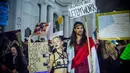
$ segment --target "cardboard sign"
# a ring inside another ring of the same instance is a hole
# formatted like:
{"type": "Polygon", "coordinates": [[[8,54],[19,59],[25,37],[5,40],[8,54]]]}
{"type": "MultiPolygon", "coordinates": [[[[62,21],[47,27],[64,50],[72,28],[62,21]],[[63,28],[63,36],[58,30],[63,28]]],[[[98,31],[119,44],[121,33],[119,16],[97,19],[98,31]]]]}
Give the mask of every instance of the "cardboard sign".
{"type": "Polygon", "coordinates": [[[43,57],[44,54],[48,54],[49,53],[48,50],[49,52],[48,42],[36,42],[34,43],[29,43],[28,50],[29,59],[29,63],[30,73],[44,72],[48,71],[47,70],[47,67],[43,64],[47,62],[47,57],[43,57]]]}

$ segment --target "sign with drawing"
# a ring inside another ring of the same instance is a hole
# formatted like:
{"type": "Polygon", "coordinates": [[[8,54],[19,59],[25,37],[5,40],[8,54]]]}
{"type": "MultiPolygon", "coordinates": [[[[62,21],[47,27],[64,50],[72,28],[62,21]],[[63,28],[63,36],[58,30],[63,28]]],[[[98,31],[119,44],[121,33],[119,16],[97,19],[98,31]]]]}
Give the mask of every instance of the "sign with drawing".
{"type": "Polygon", "coordinates": [[[130,32],[129,34],[130,28],[130,16],[129,18],[130,14],[130,11],[129,10],[127,11],[118,11],[114,12],[102,13],[96,15],[97,21],[97,27],[99,31],[98,35],[98,39],[103,40],[119,40],[130,39],[130,32]]]}

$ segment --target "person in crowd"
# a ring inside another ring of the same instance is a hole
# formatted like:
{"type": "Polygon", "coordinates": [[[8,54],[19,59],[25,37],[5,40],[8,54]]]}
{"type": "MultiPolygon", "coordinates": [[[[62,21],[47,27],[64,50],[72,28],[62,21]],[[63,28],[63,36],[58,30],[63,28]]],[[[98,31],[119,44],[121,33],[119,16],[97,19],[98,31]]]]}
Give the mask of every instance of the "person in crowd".
{"type": "Polygon", "coordinates": [[[28,73],[27,66],[27,61],[25,57],[22,53],[20,48],[17,42],[17,41],[13,44],[12,45],[10,48],[10,53],[5,56],[5,62],[6,66],[10,72],[11,73],[28,73]]]}
{"type": "Polygon", "coordinates": [[[119,40],[121,41],[113,40],[99,40],[99,48],[98,49],[99,53],[98,54],[100,58],[100,63],[101,73],[120,73],[121,68],[120,70],[121,67],[120,64],[121,60],[120,59],[120,55],[125,47],[127,45],[123,44],[119,44],[123,41],[119,40]]]}
{"type": "Polygon", "coordinates": [[[130,50],[130,43],[128,39],[127,43],[124,44],[127,44],[125,48],[122,52],[120,56],[120,68],[121,66],[120,71],[121,69],[120,73],[130,73],[129,67],[127,66],[130,66],[130,54],[129,56],[130,50]]]}
{"type": "Polygon", "coordinates": [[[50,73],[53,67],[54,71],[53,73],[67,73],[67,68],[68,62],[67,55],[64,51],[63,48],[64,50],[63,43],[63,42],[59,36],[57,36],[53,38],[52,41],[53,46],[55,49],[55,50],[50,56],[48,67],[48,70],[50,73]]]}
{"type": "Polygon", "coordinates": [[[95,73],[100,73],[98,60],[96,52],[95,45],[91,37],[90,36],[88,40],[87,38],[86,31],[82,22],[75,22],[74,25],[72,33],[69,41],[68,42],[67,47],[68,61],[69,61],[68,68],[68,72],[71,73],[92,73],[90,72],[95,73]],[[88,42],[89,41],[90,51],[89,53],[88,42]]]}
{"type": "Polygon", "coordinates": [[[28,63],[28,41],[25,37],[23,44],[22,42],[23,53],[28,63]]]}

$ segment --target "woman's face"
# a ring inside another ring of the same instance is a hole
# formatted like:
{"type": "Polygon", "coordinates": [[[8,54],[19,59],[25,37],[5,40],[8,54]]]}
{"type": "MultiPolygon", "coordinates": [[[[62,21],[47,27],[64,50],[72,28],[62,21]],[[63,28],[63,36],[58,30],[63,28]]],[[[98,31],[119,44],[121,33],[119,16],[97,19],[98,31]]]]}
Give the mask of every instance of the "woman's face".
{"type": "Polygon", "coordinates": [[[12,55],[16,55],[17,53],[17,51],[15,47],[11,47],[11,51],[12,55]]]}
{"type": "Polygon", "coordinates": [[[62,48],[63,43],[60,38],[54,38],[52,42],[55,49],[56,48],[57,49],[62,48]]]}
{"type": "Polygon", "coordinates": [[[77,24],[74,30],[76,33],[76,34],[81,36],[83,33],[83,26],[79,24],[77,24]]]}

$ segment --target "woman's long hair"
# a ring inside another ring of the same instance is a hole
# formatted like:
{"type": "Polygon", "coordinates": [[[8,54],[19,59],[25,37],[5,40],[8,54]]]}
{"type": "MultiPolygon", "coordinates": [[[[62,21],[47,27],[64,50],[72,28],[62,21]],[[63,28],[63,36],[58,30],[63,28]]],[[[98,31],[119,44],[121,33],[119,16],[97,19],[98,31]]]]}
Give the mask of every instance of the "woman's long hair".
{"type": "Polygon", "coordinates": [[[81,25],[83,28],[83,32],[81,40],[79,44],[81,47],[87,40],[86,31],[82,22],[75,22],[74,25],[71,37],[70,38],[70,46],[72,46],[77,43],[76,40],[77,36],[76,38],[76,32],[73,30],[75,29],[77,25],[81,25]]]}
{"type": "Polygon", "coordinates": [[[118,53],[116,49],[116,44],[114,44],[110,41],[105,41],[105,48],[106,54],[114,60],[116,60],[118,56],[118,53]]]}
{"type": "Polygon", "coordinates": [[[22,53],[20,48],[16,43],[14,44],[9,48],[15,47],[15,48],[17,52],[17,56],[22,56],[22,53]]]}

